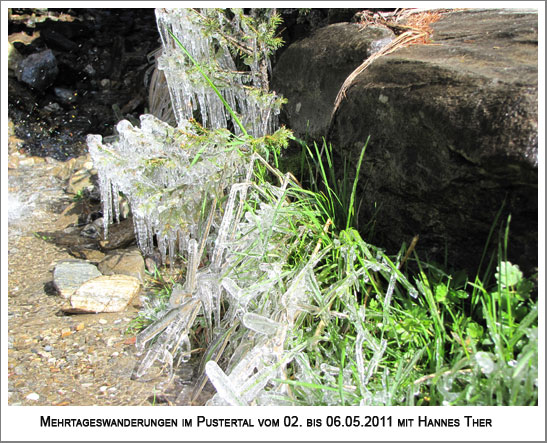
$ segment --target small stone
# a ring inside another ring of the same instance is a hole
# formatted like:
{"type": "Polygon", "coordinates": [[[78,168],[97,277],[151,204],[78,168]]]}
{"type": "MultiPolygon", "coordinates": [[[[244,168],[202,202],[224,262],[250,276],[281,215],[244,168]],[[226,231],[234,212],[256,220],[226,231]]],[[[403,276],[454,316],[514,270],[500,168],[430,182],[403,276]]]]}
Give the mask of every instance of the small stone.
{"type": "Polygon", "coordinates": [[[105,324],[109,323],[108,322],[106,319],[102,319],[102,318],[98,320],[99,323],[104,325],[105,324]]]}
{"type": "Polygon", "coordinates": [[[72,335],[72,333],[73,331],[68,328],[65,328],[61,330],[61,337],[66,337],[72,335]]]}
{"type": "Polygon", "coordinates": [[[35,393],[30,393],[32,394],[28,394],[26,397],[27,400],[37,401],[40,397],[39,394],[35,393]]]}
{"type": "Polygon", "coordinates": [[[51,347],[53,346],[47,345],[45,347],[44,345],[44,350],[47,352],[51,352],[53,348],[51,347]]]}
{"type": "Polygon", "coordinates": [[[108,235],[108,239],[99,242],[100,246],[105,250],[112,250],[127,247],[135,242],[135,235],[132,217],[128,217],[119,223],[112,224],[109,228],[108,235]]]}
{"type": "Polygon", "coordinates": [[[94,186],[91,180],[91,171],[84,168],[77,171],[70,177],[68,185],[66,191],[71,194],[77,194],[82,191],[86,189],[90,189],[94,186]]]}
{"type": "Polygon", "coordinates": [[[64,181],[69,179],[75,166],[77,159],[73,158],[65,162],[59,164],[52,169],[52,174],[59,179],[64,181]]]}
{"type": "Polygon", "coordinates": [[[80,331],[84,329],[85,328],[85,324],[82,322],[77,325],[76,325],[75,329],[76,331],[80,331]]]}
{"type": "Polygon", "coordinates": [[[137,278],[142,282],[144,281],[145,273],[145,265],[144,260],[140,252],[137,248],[132,248],[125,250],[118,250],[109,252],[103,260],[99,263],[98,268],[104,275],[109,275],[118,274],[129,275],[137,278]]]}
{"type": "Polygon", "coordinates": [[[16,71],[17,79],[27,84],[33,88],[39,90],[44,90],[53,83],[59,72],[56,59],[50,48],[41,52],[32,54],[27,57],[20,62],[16,71]]]}
{"type": "Polygon", "coordinates": [[[45,159],[40,157],[33,156],[20,159],[18,163],[21,166],[28,166],[35,165],[41,163],[45,163],[45,159]]]}
{"type": "Polygon", "coordinates": [[[87,260],[93,264],[98,264],[105,257],[104,253],[98,250],[94,249],[90,249],[83,247],[71,247],[68,252],[72,255],[78,258],[87,260]]]}
{"type": "Polygon", "coordinates": [[[59,292],[62,297],[69,298],[81,285],[89,280],[99,276],[101,276],[101,274],[97,267],[84,260],[73,259],[71,260],[66,260],[61,262],[55,267],[53,275],[53,282],[54,286],[59,292]]]}
{"type": "Polygon", "coordinates": [[[62,212],[55,223],[55,227],[60,230],[67,228],[67,227],[77,225],[79,217],[85,209],[83,203],[79,201],[69,204],[62,212]]]}
{"type": "Polygon", "coordinates": [[[20,157],[19,155],[14,154],[10,154],[8,157],[8,169],[17,169],[19,165],[20,157]]]}
{"type": "Polygon", "coordinates": [[[101,392],[105,392],[108,388],[107,386],[102,386],[99,388],[101,392]]]}
{"type": "Polygon", "coordinates": [[[66,88],[59,87],[55,87],[54,89],[54,93],[61,102],[61,103],[69,105],[75,102],[77,96],[75,92],[66,88]]]}
{"type": "Polygon", "coordinates": [[[137,278],[124,275],[114,275],[110,276],[100,276],[86,282],[70,297],[71,309],[65,311],[77,313],[106,312],[118,312],[126,308],[130,301],[140,292],[141,284],[137,278]]]}

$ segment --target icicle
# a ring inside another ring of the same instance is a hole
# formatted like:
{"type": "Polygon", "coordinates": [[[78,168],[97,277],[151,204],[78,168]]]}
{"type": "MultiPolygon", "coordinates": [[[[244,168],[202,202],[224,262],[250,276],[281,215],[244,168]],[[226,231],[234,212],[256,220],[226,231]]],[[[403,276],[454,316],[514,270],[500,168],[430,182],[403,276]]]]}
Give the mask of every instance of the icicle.
{"type": "Polygon", "coordinates": [[[268,318],[251,312],[247,312],[243,317],[243,324],[248,328],[265,335],[270,336],[275,335],[279,328],[280,324],[268,318]]]}
{"type": "Polygon", "coordinates": [[[246,406],[247,404],[237,393],[229,378],[224,373],[215,361],[208,361],[205,367],[207,375],[215,387],[220,396],[231,405],[236,406],[246,406]]]}

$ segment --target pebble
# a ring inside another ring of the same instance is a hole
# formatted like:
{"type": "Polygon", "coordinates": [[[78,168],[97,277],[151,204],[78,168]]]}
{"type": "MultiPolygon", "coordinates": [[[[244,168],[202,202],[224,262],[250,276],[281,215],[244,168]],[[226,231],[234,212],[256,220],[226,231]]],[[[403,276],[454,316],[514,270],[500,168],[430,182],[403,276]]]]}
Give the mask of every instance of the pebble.
{"type": "Polygon", "coordinates": [[[28,394],[26,397],[27,400],[31,400],[36,401],[40,398],[39,394],[35,393],[30,393],[32,394],[28,394]]]}
{"type": "Polygon", "coordinates": [[[76,291],[70,298],[71,307],[64,312],[85,313],[116,312],[124,310],[132,299],[140,292],[141,286],[141,282],[135,277],[124,275],[114,275],[97,277],[88,281],[81,286],[76,291]]]}
{"type": "Polygon", "coordinates": [[[76,331],[80,331],[84,329],[85,325],[83,322],[81,323],[80,323],[75,327],[76,331]]]}
{"type": "Polygon", "coordinates": [[[51,347],[53,346],[47,345],[45,346],[44,347],[44,351],[49,352],[51,352],[53,348],[51,347]]]}
{"type": "Polygon", "coordinates": [[[107,386],[101,386],[100,389],[101,392],[105,392],[108,388],[107,386]]]}
{"type": "Polygon", "coordinates": [[[63,297],[68,299],[83,283],[89,280],[102,275],[97,267],[84,260],[74,259],[67,260],[64,260],[56,265],[53,274],[53,284],[60,294],[63,297]]]}
{"type": "Polygon", "coordinates": [[[98,320],[99,323],[105,325],[103,324],[107,324],[109,322],[105,319],[102,318],[98,320]]]}

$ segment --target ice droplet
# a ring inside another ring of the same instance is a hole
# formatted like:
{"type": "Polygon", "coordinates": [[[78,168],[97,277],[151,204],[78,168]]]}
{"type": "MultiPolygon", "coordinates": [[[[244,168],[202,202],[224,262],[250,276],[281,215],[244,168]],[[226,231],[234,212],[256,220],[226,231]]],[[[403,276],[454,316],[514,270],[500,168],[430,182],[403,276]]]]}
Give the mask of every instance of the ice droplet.
{"type": "Polygon", "coordinates": [[[481,372],[488,376],[490,374],[494,371],[495,367],[495,363],[487,352],[480,351],[475,354],[475,359],[481,370],[481,372]]]}

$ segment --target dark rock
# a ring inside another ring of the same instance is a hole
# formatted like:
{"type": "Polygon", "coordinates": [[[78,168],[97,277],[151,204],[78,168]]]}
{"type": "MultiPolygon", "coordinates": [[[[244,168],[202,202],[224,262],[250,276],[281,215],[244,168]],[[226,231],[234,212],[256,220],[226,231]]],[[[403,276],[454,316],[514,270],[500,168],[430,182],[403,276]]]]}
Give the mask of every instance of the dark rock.
{"type": "Polygon", "coordinates": [[[68,51],[72,51],[78,48],[78,44],[66,37],[62,34],[58,32],[54,29],[50,27],[46,27],[42,30],[41,35],[42,39],[47,43],[48,47],[55,49],[68,51]]]}
{"type": "Polygon", "coordinates": [[[42,91],[52,85],[59,72],[55,57],[52,51],[49,49],[35,54],[31,54],[20,62],[17,72],[17,78],[18,80],[27,84],[33,88],[42,91]]]}
{"type": "Polygon", "coordinates": [[[8,80],[8,97],[9,105],[12,110],[15,109],[22,111],[23,113],[27,113],[31,112],[38,107],[37,99],[33,96],[28,87],[13,78],[9,77],[8,80]]]}
{"type": "MultiPolygon", "coordinates": [[[[158,32],[153,8],[139,9],[99,9],[73,8],[64,13],[57,10],[47,10],[47,17],[41,14],[39,22],[30,15],[25,19],[11,15],[8,24],[10,32],[9,41],[23,58],[49,48],[54,51],[58,72],[52,86],[72,91],[78,94],[71,99],[68,95],[55,96],[54,88],[34,89],[23,82],[15,80],[16,69],[9,79],[9,116],[16,124],[17,135],[23,142],[22,149],[30,155],[47,156],[62,160],[79,155],[85,147],[81,142],[81,135],[89,133],[112,134],[114,125],[119,119],[112,109],[112,105],[116,104],[131,114],[137,115],[144,112],[146,101],[135,97],[146,97],[145,72],[150,66],[145,55],[161,44],[158,32]],[[100,101],[100,94],[105,88],[100,85],[102,79],[108,80],[110,90],[104,99],[100,101]],[[104,40],[104,46],[99,45],[99,40],[104,40]],[[113,42],[118,41],[115,52],[113,42]]],[[[9,68],[19,64],[13,51],[9,68]]]]}
{"type": "Polygon", "coordinates": [[[55,95],[59,100],[62,103],[68,105],[73,104],[75,103],[77,98],[77,94],[73,91],[69,89],[60,87],[55,87],[54,90],[55,95]]]}
{"type": "MultiPolygon", "coordinates": [[[[527,269],[537,266],[538,230],[538,73],[538,14],[513,10],[468,10],[448,14],[432,25],[434,45],[414,45],[375,60],[351,85],[332,122],[330,140],[343,156],[355,159],[369,134],[371,141],[365,155],[361,183],[366,184],[358,197],[363,199],[360,221],[362,226],[369,221],[374,209],[378,205],[375,227],[378,242],[394,252],[416,234],[420,235],[418,252],[424,258],[442,261],[446,252],[449,264],[476,271],[490,229],[500,208],[502,223],[511,214],[509,259],[527,269]]],[[[322,70],[318,72],[308,63],[305,71],[294,76],[312,76],[325,82],[335,81],[322,70]]],[[[301,125],[305,118],[314,119],[311,109],[303,109],[307,115],[291,119],[301,125]]],[[[330,110],[330,97],[316,107],[330,110]]]]}
{"type": "Polygon", "coordinates": [[[79,38],[84,38],[89,36],[89,27],[84,22],[76,21],[47,20],[46,20],[42,21],[44,22],[37,23],[36,28],[40,30],[42,36],[45,30],[47,32],[52,31],[59,35],[71,40],[75,40],[79,38]]]}
{"type": "Polygon", "coordinates": [[[293,44],[284,51],[274,69],[271,87],[277,92],[288,98],[289,102],[283,107],[281,119],[300,137],[307,135],[313,138],[319,138],[326,135],[333,103],[339,90],[347,76],[367,58],[393,39],[393,34],[389,30],[369,27],[364,29],[359,24],[339,23],[319,29],[310,37],[293,44]]]}
{"type": "Polygon", "coordinates": [[[88,224],[81,230],[80,235],[81,235],[88,238],[97,239],[101,237],[103,232],[103,230],[102,219],[98,219],[88,224]]]}
{"type": "Polygon", "coordinates": [[[118,223],[115,223],[109,226],[108,231],[108,236],[107,240],[101,241],[99,243],[104,250],[110,250],[128,247],[135,242],[135,236],[132,216],[118,223]]]}
{"type": "Polygon", "coordinates": [[[68,248],[68,252],[73,256],[80,259],[89,261],[91,263],[96,265],[105,257],[104,253],[95,249],[88,249],[84,247],[80,248],[75,246],[68,248]]]}

